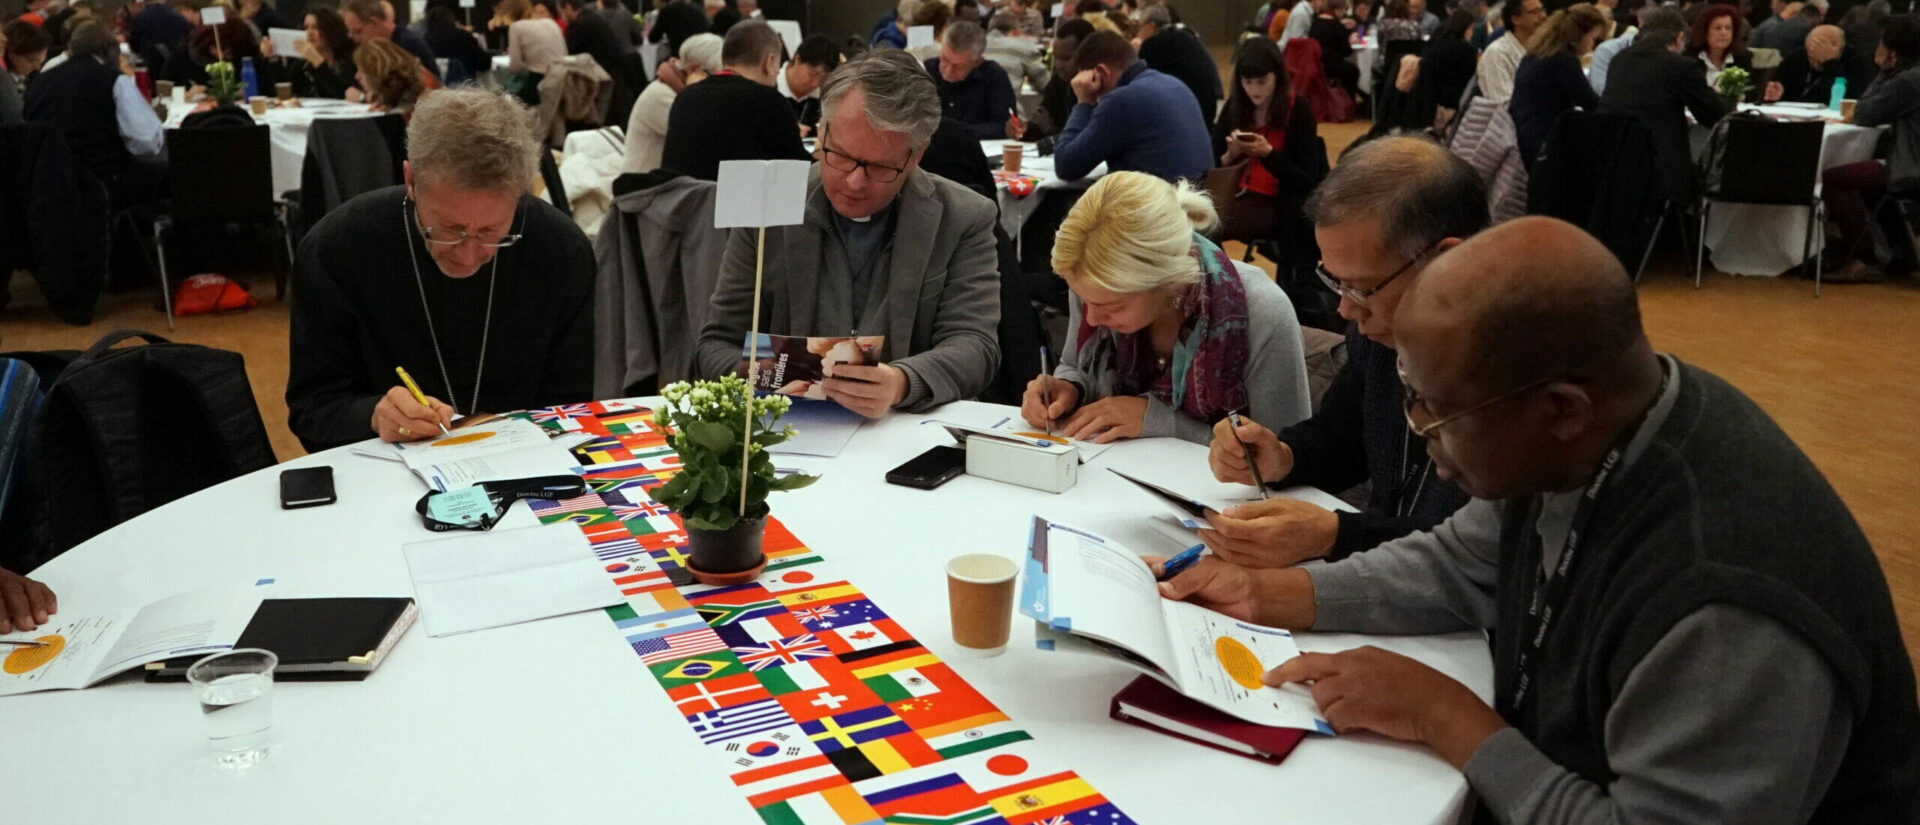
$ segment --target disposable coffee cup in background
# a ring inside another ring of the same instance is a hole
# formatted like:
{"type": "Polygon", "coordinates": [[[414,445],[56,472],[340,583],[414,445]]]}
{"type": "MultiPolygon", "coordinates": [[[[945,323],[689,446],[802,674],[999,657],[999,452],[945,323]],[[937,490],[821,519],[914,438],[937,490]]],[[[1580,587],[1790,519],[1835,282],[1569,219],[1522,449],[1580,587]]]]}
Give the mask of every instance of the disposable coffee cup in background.
{"type": "Polygon", "coordinates": [[[1843,120],[1850,122],[1852,121],[1857,100],[1851,99],[1843,99],[1840,104],[1840,114],[1843,120]]]}
{"type": "Polygon", "coordinates": [[[999,555],[979,553],[957,556],[946,564],[953,639],[964,652],[985,656],[994,656],[1004,652],[1009,639],[1018,565],[1010,559],[999,555]]]}
{"type": "Polygon", "coordinates": [[[154,99],[171,99],[173,95],[174,85],[173,81],[161,80],[156,80],[154,86],[154,99]]]}
{"type": "Polygon", "coordinates": [[[248,99],[253,116],[264,116],[268,110],[269,98],[262,96],[255,96],[248,99]]]}
{"type": "Polygon", "coordinates": [[[1003,145],[1003,171],[1010,173],[1018,173],[1021,167],[1021,163],[1024,151],[1024,144],[1010,142],[1003,145]]]}
{"type": "Polygon", "coordinates": [[[290,101],[294,98],[293,89],[293,84],[289,82],[277,82],[275,86],[276,97],[281,101],[290,101]]]}

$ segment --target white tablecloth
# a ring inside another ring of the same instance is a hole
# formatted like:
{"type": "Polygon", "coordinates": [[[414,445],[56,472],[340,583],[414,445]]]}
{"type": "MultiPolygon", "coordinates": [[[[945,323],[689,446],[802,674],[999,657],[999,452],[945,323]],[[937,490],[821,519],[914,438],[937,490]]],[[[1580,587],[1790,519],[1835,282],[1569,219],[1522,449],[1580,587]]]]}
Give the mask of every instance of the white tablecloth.
{"type": "MultiPolygon", "coordinates": [[[[1789,207],[1746,204],[1715,204],[1711,207],[1705,236],[1712,266],[1720,272],[1742,275],[1777,276],[1801,264],[1808,221],[1807,207],[1789,207]]],[[[1820,168],[1825,169],[1872,158],[1879,129],[1830,122],[1825,128],[1820,168]]],[[[1800,117],[1825,113],[1821,110],[1787,106],[1752,107],[1770,115],[1800,117]]],[[[1811,251],[1819,251],[1825,243],[1825,231],[1815,231],[1811,251]]],[[[1740,170],[1744,173],[1765,174],[1768,170],[1740,170]]],[[[1702,135],[1707,130],[1695,128],[1702,135]]]]}
{"type": "MultiPolygon", "coordinates": [[[[304,98],[298,107],[271,107],[264,116],[254,118],[257,122],[264,123],[270,127],[273,191],[276,197],[282,193],[300,189],[302,167],[306,151],[308,128],[315,117],[366,117],[375,114],[367,104],[320,98],[304,98]]],[[[165,124],[166,128],[177,128],[191,112],[191,107],[177,107],[169,110],[169,117],[165,124]]]]}
{"type": "MultiPolygon", "coordinates": [[[[1025,196],[1016,196],[1009,192],[1006,183],[1002,182],[997,186],[1002,228],[1019,247],[1022,227],[1032,216],[1041,202],[1050,192],[1084,190],[1108,172],[1104,162],[1086,176],[1076,181],[1060,180],[1055,171],[1055,158],[1051,155],[1040,157],[1033,143],[1023,143],[1024,151],[1019,173],[1024,176],[1036,178],[1039,182],[1032,193],[1025,196]]],[[[981,141],[981,147],[993,168],[1000,169],[1003,159],[1003,148],[1009,141],[981,141]]]]}
{"type": "Polygon", "coordinates": [[[1372,90],[1374,68],[1380,58],[1377,38],[1370,36],[1365,38],[1362,44],[1356,45],[1353,54],[1354,59],[1359,70],[1358,87],[1361,92],[1370,95],[1372,90]]]}
{"type": "MultiPolygon", "coordinates": [[[[743,825],[761,822],[602,611],[437,639],[413,626],[378,672],[362,683],[285,682],[274,687],[272,756],[246,773],[213,767],[192,687],[124,676],[90,689],[0,698],[0,776],[8,823],[202,823],[221,810],[280,823],[398,822],[493,823],[630,821],[743,825]]],[[[1469,794],[1462,776],[1430,751],[1363,734],[1309,740],[1277,768],[1108,720],[1108,699],[1133,676],[1106,660],[1033,650],[1031,621],[1018,619],[1008,653],[990,660],[962,656],[950,642],[942,563],[955,554],[984,551],[1020,558],[1035,512],[1106,533],[1143,553],[1178,549],[1142,522],[1150,504],[1101,467],[1129,468],[1203,498],[1224,492],[1208,478],[1203,447],[1164,438],[1120,445],[1085,467],[1078,487],[1055,496],[964,475],[932,493],[883,483],[883,472],[950,437],[899,414],[863,428],[838,459],[780,458],[825,476],[811,488],[774,497],[774,514],[1033,737],[1034,754],[1072,768],[1138,823],[1457,823],[1469,794]]],[[[197,587],[274,578],[277,596],[408,595],[412,591],[401,544],[437,537],[422,528],[413,506],[423,487],[399,464],[352,454],[342,447],[216,486],[118,526],[35,571],[59,593],[62,616],[137,604],[197,587]],[[277,476],[282,467],[332,465],[339,503],[292,511],[278,509],[277,476]]],[[[1301,634],[1302,647],[1324,651],[1371,643],[1415,657],[1490,695],[1491,671],[1484,636],[1399,637],[1301,634]]],[[[942,418],[993,421],[1010,409],[963,403],[939,410],[942,418]]]]}

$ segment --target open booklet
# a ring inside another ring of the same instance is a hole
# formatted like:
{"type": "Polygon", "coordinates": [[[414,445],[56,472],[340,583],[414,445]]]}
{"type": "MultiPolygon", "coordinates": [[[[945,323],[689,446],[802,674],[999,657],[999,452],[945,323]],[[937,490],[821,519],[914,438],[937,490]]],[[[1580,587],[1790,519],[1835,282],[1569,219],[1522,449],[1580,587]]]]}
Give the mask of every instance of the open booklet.
{"type": "Polygon", "coordinates": [[[540,425],[519,419],[496,419],[472,426],[454,429],[450,434],[427,440],[391,444],[394,455],[434,490],[446,491],[470,486],[479,482],[570,474],[579,463],[567,450],[590,437],[582,434],[552,434],[540,425]]]}
{"type": "Polygon", "coordinates": [[[7,641],[38,641],[44,644],[30,647],[0,646],[0,696],[47,690],[85,688],[117,674],[159,660],[210,654],[231,648],[259,608],[264,592],[253,588],[196,591],[168,597],[119,613],[84,615],[55,614],[48,623],[35,630],[0,636],[7,641]]]}
{"type": "Polygon", "coordinates": [[[992,437],[1033,443],[1039,446],[1053,445],[1074,447],[1079,451],[1080,462],[1084,464],[1115,446],[1113,442],[1101,444],[1049,433],[1043,428],[1030,427],[1017,416],[1006,416],[991,424],[984,424],[932,419],[922,420],[922,424],[934,424],[945,428],[958,439],[964,440],[964,434],[969,433],[992,437]]]}
{"type": "Polygon", "coordinates": [[[759,362],[754,374],[756,390],[818,400],[827,399],[824,380],[835,376],[835,370],[842,365],[870,366],[879,364],[885,341],[885,336],[799,337],[761,333],[749,349],[748,355],[759,362]]]}
{"type": "Polygon", "coordinates": [[[1144,673],[1194,699],[1251,723],[1334,733],[1303,688],[1266,686],[1263,673],[1300,654],[1289,631],[1254,625],[1196,605],[1162,598],[1150,569],[1135,553],[1099,535],[1034,517],[1019,609],[1039,623],[1037,635],[1040,648],[1097,654],[1144,673]]]}

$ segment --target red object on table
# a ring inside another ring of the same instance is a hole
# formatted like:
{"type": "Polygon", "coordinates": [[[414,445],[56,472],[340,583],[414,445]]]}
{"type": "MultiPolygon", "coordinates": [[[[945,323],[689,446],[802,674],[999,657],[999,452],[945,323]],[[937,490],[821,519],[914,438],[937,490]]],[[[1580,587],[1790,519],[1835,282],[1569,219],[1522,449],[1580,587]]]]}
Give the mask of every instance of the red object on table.
{"type": "Polygon", "coordinates": [[[151,101],[152,97],[152,85],[149,70],[145,68],[136,69],[134,77],[137,87],[143,98],[151,101]]]}
{"type": "Polygon", "coordinates": [[[1307,735],[1305,730],[1264,726],[1244,721],[1183,695],[1151,677],[1141,675],[1113,698],[1110,708],[1112,718],[1191,742],[1271,764],[1281,763],[1307,735]],[[1177,730],[1128,712],[1123,705],[1156,715],[1186,730],[1177,730]],[[1199,737],[1188,731],[1203,733],[1207,738],[1199,737]]]}

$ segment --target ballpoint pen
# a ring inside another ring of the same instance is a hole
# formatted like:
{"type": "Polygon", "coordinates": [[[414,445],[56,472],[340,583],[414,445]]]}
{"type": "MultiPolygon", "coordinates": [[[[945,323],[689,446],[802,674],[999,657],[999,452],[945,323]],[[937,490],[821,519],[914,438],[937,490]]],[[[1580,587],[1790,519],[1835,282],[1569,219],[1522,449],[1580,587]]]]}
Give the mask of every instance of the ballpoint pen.
{"type": "Polygon", "coordinates": [[[27,647],[42,647],[49,646],[47,642],[32,640],[0,640],[0,645],[9,645],[27,647]]]}
{"type": "MultiPolygon", "coordinates": [[[[396,366],[395,370],[404,385],[421,406],[430,410],[432,409],[425,395],[403,367],[396,366]]],[[[444,423],[438,425],[444,434],[451,434],[444,423]]]]}
{"type": "Polygon", "coordinates": [[[1229,422],[1234,431],[1235,440],[1240,446],[1247,457],[1249,466],[1262,500],[1270,499],[1270,493],[1259,469],[1257,457],[1252,447],[1239,438],[1238,431],[1242,424],[1242,420],[1238,411],[1229,412],[1229,422]]]}
{"type": "Polygon", "coordinates": [[[1163,565],[1163,571],[1156,581],[1166,581],[1173,578],[1195,563],[1201,556],[1206,549],[1203,542],[1192,546],[1165,561],[1163,565]]]}
{"type": "Polygon", "coordinates": [[[1051,410],[1051,376],[1048,364],[1048,354],[1047,349],[1043,344],[1040,348],[1040,362],[1041,368],[1043,403],[1046,414],[1047,425],[1046,434],[1050,436],[1054,435],[1054,421],[1051,410]]]}

